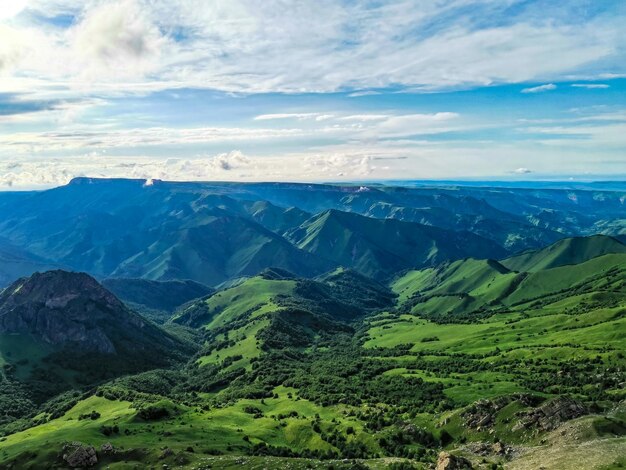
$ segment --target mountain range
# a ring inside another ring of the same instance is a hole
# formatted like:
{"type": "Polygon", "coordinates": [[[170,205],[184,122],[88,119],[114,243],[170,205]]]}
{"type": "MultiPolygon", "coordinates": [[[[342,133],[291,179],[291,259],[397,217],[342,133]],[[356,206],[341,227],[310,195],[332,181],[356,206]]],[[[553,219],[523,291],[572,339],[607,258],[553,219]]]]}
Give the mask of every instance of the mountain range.
{"type": "Polygon", "coordinates": [[[624,404],[626,313],[626,246],[623,242],[622,193],[612,188],[519,188],[448,185],[431,186],[175,183],[78,178],[66,186],[45,191],[0,194],[0,271],[6,286],[0,293],[0,468],[359,468],[476,468],[617,469],[626,464],[626,410],[624,404]]]}
{"type": "Polygon", "coordinates": [[[5,285],[24,274],[55,267],[87,272],[100,279],[111,277],[157,280],[191,280],[213,287],[239,277],[253,275],[266,268],[278,267],[308,278],[339,267],[351,268],[369,276],[383,278],[403,269],[418,268],[465,257],[503,257],[546,245],[563,238],[601,232],[620,237],[625,229],[619,222],[623,207],[618,191],[484,188],[454,186],[439,188],[418,187],[311,185],[299,184],[171,183],[156,181],[147,186],[145,180],[116,180],[77,178],[65,186],[41,192],[0,193],[0,236],[11,249],[13,260],[3,263],[5,285]]]}

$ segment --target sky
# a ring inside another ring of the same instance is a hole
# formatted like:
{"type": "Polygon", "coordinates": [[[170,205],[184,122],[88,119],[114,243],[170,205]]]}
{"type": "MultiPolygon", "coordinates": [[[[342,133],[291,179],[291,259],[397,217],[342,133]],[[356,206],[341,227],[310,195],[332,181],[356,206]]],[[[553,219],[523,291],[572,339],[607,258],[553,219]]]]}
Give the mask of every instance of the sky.
{"type": "Polygon", "coordinates": [[[105,0],[0,0],[0,190],[63,185],[75,176],[118,177],[177,180],[288,181],[351,181],[430,179],[566,180],[622,179],[626,178],[626,4],[623,0],[363,0],[105,0]]]}

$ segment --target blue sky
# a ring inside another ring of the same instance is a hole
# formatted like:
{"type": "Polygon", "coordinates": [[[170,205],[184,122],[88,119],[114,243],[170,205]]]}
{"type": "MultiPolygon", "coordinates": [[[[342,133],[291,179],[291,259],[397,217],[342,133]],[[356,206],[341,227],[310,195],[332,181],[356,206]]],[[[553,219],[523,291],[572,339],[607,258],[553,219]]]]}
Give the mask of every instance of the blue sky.
{"type": "Polygon", "coordinates": [[[300,180],[313,181],[468,178],[503,179],[601,179],[626,177],[626,3],[618,0],[567,0],[563,2],[524,0],[341,1],[229,0],[123,0],[119,1],[13,0],[0,12],[0,189],[63,184],[74,176],[120,176],[182,180],[300,180]]]}

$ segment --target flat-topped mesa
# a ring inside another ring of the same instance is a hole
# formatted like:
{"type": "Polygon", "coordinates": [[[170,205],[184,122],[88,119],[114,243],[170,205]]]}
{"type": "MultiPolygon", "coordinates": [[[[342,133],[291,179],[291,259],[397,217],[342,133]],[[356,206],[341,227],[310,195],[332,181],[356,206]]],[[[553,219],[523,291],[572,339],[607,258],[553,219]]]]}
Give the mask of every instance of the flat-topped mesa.
{"type": "Polygon", "coordinates": [[[18,280],[0,294],[0,333],[17,334],[28,334],[49,344],[59,346],[71,345],[80,350],[110,354],[117,353],[111,333],[115,329],[141,330],[146,326],[146,322],[137,315],[129,311],[122,302],[87,274],[56,270],[43,273],[35,273],[31,277],[18,280]]]}

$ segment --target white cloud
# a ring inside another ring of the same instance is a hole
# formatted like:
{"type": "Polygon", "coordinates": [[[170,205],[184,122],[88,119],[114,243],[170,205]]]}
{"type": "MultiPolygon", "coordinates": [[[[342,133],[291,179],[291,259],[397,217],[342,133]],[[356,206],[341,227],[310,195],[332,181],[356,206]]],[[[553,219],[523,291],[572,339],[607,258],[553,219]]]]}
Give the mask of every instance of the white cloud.
{"type": "Polygon", "coordinates": [[[571,86],[576,88],[595,89],[605,89],[609,88],[609,84],[572,84],[571,86]]]}
{"type": "Polygon", "coordinates": [[[352,98],[370,96],[380,95],[380,92],[372,90],[366,90],[364,91],[359,91],[348,94],[348,96],[352,98]]]}
{"type": "Polygon", "coordinates": [[[265,114],[254,117],[254,120],[268,120],[291,119],[303,120],[308,119],[316,119],[323,115],[319,113],[278,113],[276,114],[265,114]]]}
{"type": "MultiPolygon", "coordinates": [[[[0,134],[0,155],[25,154],[44,154],[90,150],[123,149],[169,146],[181,146],[237,142],[286,141],[306,138],[365,139],[370,141],[419,135],[431,135],[474,128],[479,125],[465,123],[457,113],[440,112],[429,114],[398,114],[378,115],[374,114],[338,116],[334,114],[304,113],[262,115],[254,118],[261,121],[294,119],[297,123],[307,121],[305,126],[259,128],[255,127],[191,127],[187,128],[159,127],[118,129],[105,126],[74,127],[45,132],[25,131],[0,134]]],[[[90,102],[79,102],[72,105],[61,105],[49,114],[60,113],[58,120],[66,119],[71,123],[72,116],[91,106],[90,102]]],[[[23,119],[23,113],[16,118],[23,119]]]]}
{"type": "Polygon", "coordinates": [[[6,25],[0,23],[0,74],[7,73],[13,70],[26,55],[29,47],[29,41],[27,32],[23,30],[6,25]]]}
{"type": "Polygon", "coordinates": [[[79,23],[68,32],[72,38],[72,45],[77,55],[84,63],[83,75],[89,80],[103,80],[111,77],[124,78],[136,78],[156,69],[159,65],[158,60],[161,51],[168,43],[157,27],[146,14],[146,10],[133,0],[122,0],[114,2],[108,2],[87,10],[79,23]]]}
{"type": "Polygon", "coordinates": [[[518,174],[528,174],[533,172],[529,169],[524,167],[521,167],[514,170],[513,173],[518,174]]]}
{"type": "MultiPolygon", "coordinates": [[[[20,75],[29,75],[46,83],[110,93],[139,93],[170,88],[196,87],[238,92],[319,92],[355,90],[352,97],[374,94],[373,90],[390,86],[427,90],[561,79],[565,75],[594,77],[607,73],[607,63],[612,77],[625,74],[623,18],[618,15],[598,15],[586,19],[567,6],[553,12],[557,17],[550,21],[536,13],[537,6],[525,8],[513,16],[508,8],[519,0],[447,0],[435,2],[350,2],[323,0],[315,2],[236,0],[178,0],[122,0],[112,1],[31,0],[28,9],[41,15],[76,14],[75,24],[66,29],[38,24],[39,32],[49,40],[36,42],[47,52],[20,62],[20,75]],[[117,81],[115,88],[105,85],[112,78],[117,81]]],[[[15,26],[27,31],[31,26],[25,19],[15,26]]]]}
{"type": "Polygon", "coordinates": [[[529,88],[525,88],[520,91],[523,93],[538,93],[555,90],[558,87],[554,84],[550,83],[551,84],[547,84],[529,88]]]}
{"type": "Polygon", "coordinates": [[[100,177],[119,177],[145,179],[145,186],[151,186],[155,179],[178,181],[242,180],[250,181],[325,180],[346,179],[370,176],[376,167],[369,156],[360,154],[346,154],[342,153],[324,154],[287,155],[276,157],[251,157],[235,150],[230,152],[209,156],[181,159],[177,158],[163,159],[144,157],[109,157],[97,155],[52,159],[29,159],[20,162],[0,160],[0,188],[8,188],[17,189],[36,186],[55,186],[65,184],[75,177],[81,176],[100,177]]]}

